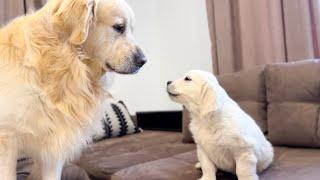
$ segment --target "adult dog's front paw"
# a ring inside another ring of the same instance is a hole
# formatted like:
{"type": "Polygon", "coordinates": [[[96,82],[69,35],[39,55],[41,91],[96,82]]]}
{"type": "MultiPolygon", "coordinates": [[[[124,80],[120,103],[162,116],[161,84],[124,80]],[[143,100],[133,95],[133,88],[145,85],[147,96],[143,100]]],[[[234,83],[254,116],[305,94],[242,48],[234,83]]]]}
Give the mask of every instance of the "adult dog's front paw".
{"type": "Polygon", "coordinates": [[[201,165],[200,162],[197,162],[194,167],[196,169],[201,169],[201,165]]]}

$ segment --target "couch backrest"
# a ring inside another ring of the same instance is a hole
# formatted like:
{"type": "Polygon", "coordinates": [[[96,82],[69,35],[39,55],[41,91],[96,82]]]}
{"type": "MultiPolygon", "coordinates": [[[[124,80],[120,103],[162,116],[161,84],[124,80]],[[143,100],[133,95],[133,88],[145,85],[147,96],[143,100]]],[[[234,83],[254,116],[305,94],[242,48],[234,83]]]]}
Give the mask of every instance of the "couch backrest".
{"type": "Polygon", "coordinates": [[[305,146],[306,147],[320,147],[320,123],[319,119],[320,103],[320,60],[307,60],[293,63],[288,63],[267,65],[265,70],[268,106],[268,129],[270,141],[275,145],[305,146]]]}
{"type": "Polygon", "coordinates": [[[267,133],[267,112],[266,93],[265,82],[264,67],[257,67],[250,70],[233,73],[219,76],[218,78],[221,85],[226,91],[230,97],[236,101],[240,106],[246,112],[255,119],[256,122],[264,133],[267,133]]]}

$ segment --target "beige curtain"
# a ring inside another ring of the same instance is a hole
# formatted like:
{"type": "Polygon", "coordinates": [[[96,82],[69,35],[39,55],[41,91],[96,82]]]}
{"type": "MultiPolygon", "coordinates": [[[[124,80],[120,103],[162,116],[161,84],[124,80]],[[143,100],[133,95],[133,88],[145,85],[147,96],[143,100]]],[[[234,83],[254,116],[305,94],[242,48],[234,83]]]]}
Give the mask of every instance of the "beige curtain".
{"type": "Polygon", "coordinates": [[[9,22],[11,20],[16,17],[24,14],[25,13],[24,6],[24,1],[22,0],[0,0],[0,27],[5,24],[9,22]]]}
{"type": "Polygon", "coordinates": [[[222,74],[247,69],[254,66],[268,63],[294,61],[311,58],[317,58],[320,56],[319,52],[320,30],[320,0],[207,0],[208,19],[212,45],[213,68],[217,74],[222,74]]]}
{"type": "Polygon", "coordinates": [[[36,10],[42,7],[46,2],[46,0],[0,0],[0,27],[16,17],[23,15],[28,12],[31,11],[36,10]]]}
{"type": "Polygon", "coordinates": [[[25,0],[26,2],[26,6],[27,12],[36,10],[41,8],[46,2],[46,0],[25,0]]]}

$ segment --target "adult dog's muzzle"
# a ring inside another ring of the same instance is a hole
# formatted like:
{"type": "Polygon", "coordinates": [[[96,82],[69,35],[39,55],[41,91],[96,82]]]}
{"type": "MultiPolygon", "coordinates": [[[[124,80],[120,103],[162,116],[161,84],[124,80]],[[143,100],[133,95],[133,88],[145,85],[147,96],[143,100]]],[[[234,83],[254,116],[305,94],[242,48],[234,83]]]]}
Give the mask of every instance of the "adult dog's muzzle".
{"type": "Polygon", "coordinates": [[[133,58],[135,66],[139,67],[140,68],[147,62],[147,58],[146,57],[142,51],[138,46],[136,49],[136,51],[133,55],[133,58]]]}

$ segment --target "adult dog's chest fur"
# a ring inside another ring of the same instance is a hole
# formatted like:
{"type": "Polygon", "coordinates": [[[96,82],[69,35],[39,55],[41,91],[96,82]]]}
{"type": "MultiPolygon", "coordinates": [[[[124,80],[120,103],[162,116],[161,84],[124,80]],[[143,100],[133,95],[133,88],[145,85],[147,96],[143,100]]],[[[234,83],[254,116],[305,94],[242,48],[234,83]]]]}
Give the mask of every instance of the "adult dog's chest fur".
{"type": "MultiPolygon", "coordinates": [[[[21,143],[21,151],[26,153],[39,151],[40,146],[42,151],[49,152],[55,151],[66,157],[70,157],[78,153],[81,147],[85,146],[90,138],[95,120],[99,120],[100,113],[100,103],[102,99],[101,93],[95,93],[101,90],[99,88],[93,89],[95,85],[89,84],[96,79],[85,79],[85,73],[80,74],[76,79],[66,74],[63,76],[55,78],[56,81],[46,82],[46,84],[40,84],[36,73],[32,70],[23,67],[19,67],[8,65],[2,65],[0,69],[0,74],[2,78],[0,80],[0,95],[1,99],[0,106],[2,110],[0,112],[0,125],[4,134],[17,137],[21,143]]],[[[79,69],[79,72],[85,72],[85,70],[79,69]]]]}
{"type": "Polygon", "coordinates": [[[196,144],[202,148],[210,159],[215,165],[219,169],[229,172],[235,172],[235,161],[233,157],[233,153],[230,148],[230,142],[229,138],[226,134],[225,128],[223,124],[213,124],[209,122],[201,121],[203,122],[191,122],[189,128],[193,135],[196,144]]]}

